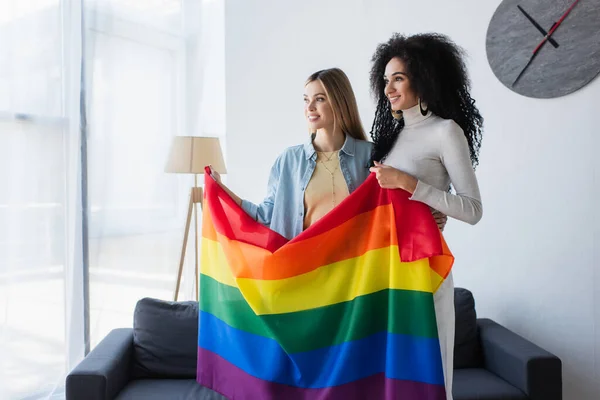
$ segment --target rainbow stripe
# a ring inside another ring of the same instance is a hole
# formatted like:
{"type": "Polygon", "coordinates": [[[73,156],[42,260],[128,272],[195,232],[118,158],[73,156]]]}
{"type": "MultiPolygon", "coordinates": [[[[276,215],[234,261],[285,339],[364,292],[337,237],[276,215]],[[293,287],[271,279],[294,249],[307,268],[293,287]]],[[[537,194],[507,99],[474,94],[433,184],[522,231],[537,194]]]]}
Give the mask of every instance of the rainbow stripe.
{"type": "Polygon", "coordinates": [[[381,189],[373,175],[330,213],[291,241],[253,221],[210,177],[205,175],[206,184],[203,220],[197,381],[201,384],[234,399],[385,399],[446,400],[433,296],[450,271],[454,259],[430,214],[427,205],[409,200],[405,191],[381,189]]]}

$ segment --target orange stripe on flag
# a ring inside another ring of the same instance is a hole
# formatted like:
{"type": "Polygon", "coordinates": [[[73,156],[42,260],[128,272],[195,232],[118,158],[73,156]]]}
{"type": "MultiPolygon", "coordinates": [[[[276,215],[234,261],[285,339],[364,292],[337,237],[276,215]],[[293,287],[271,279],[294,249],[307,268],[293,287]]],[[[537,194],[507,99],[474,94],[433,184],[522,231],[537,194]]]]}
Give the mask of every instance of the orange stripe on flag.
{"type": "Polygon", "coordinates": [[[371,250],[398,245],[395,222],[392,204],[378,207],[371,211],[356,216],[342,224],[328,231],[301,241],[289,243],[273,253],[253,245],[230,239],[216,232],[209,214],[205,213],[203,232],[203,237],[219,242],[228,258],[228,262],[235,277],[270,280],[275,279],[282,279],[304,274],[326,265],[360,256],[371,250]],[[326,251],[335,243],[336,252],[326,251]],[[379,232],[376,234],[367,234],[375,230],[379,232]]]}

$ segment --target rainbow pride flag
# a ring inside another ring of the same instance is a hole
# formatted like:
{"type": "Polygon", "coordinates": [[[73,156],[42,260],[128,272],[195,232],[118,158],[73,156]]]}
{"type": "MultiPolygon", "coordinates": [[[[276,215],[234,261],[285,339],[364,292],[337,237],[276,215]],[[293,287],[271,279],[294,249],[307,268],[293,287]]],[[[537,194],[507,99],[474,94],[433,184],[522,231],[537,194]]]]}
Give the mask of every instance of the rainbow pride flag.
{"type": "Polygon", "coordinates": [[[450,271],[454,260],[426,205],[408,199],[409,195],[405,191],[381,189],[373,175],[331,212],[294,239],[289,240],[253,220],[206,174],[203,220],[197,377],[199,383],[232,399],[288,400],[327,399],[377,399],[442,400],[446,398],[433,295],[450,271]]]}

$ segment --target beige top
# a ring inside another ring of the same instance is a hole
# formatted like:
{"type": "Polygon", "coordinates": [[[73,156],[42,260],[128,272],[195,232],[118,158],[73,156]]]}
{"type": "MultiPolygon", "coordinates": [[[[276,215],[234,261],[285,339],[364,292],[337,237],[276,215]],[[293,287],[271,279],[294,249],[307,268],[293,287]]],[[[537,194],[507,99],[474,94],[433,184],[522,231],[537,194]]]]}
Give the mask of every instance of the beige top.
{"type": "Polygon", "coordinates": [[[304,197],[305,215],[303,228],[306,229],[330,211],[349,195],[348,187],[340,168],[339,151],[333,152],[317,152],[316,166],[312,176],[306,188],[304,197]]]}

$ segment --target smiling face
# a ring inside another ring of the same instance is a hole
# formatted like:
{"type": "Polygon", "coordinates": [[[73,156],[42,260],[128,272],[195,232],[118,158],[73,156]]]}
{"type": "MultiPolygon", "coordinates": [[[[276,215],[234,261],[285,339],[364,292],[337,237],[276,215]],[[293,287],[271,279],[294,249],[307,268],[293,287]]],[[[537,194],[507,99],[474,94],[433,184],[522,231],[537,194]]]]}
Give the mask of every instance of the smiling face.
{"type": "Polygon", "coordinates": [[[333,129],[335,119],[331,103],[324,87],[320,80],[315,80],[308,83],[305,87],[304,101],[305,105],[304,112],[311,131],[315,131],[319,129],[333,129]]]}
{"type": "Polygon", "coordinates": [[[410,82],[404,62],[399,58],[395,57],[390,60],[386,66],[384,76],[385,87],[384,92],[390,103],[391,109],[394,111],[405,110],[413,107],[418,104],[418,97],[411,87],[410,82]]]}

